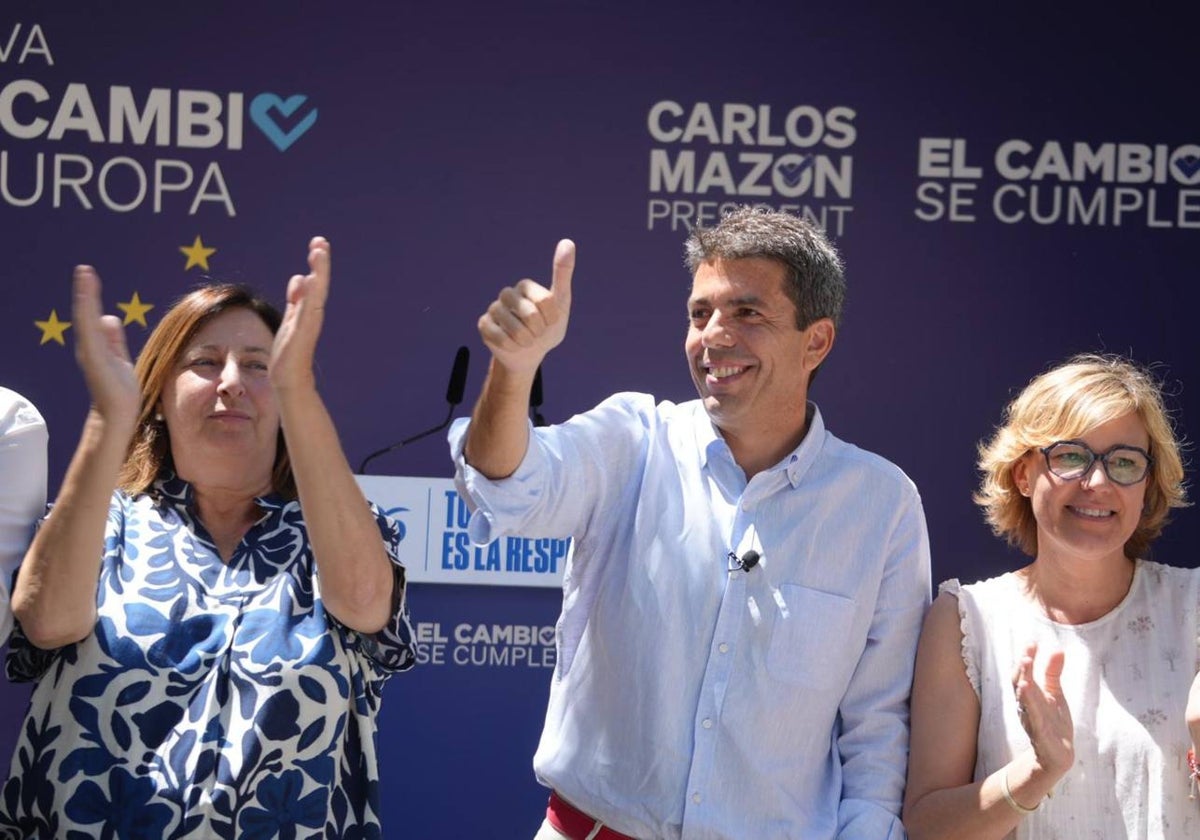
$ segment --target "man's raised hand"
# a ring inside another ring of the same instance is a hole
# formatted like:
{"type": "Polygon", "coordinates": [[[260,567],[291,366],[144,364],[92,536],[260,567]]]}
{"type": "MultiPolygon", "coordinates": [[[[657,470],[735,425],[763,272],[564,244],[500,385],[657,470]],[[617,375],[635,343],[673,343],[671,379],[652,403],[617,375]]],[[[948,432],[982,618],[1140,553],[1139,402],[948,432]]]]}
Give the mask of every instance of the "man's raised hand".
{"type": "Polygon", "coordinates": [[[575,263],[575,245],[571,240],[563,239],[558,243],[554,257],[551,284],[548,289],[532,280],[525,278],[514,286],[503,289],[477,323],[482,340],[498,363],[512,373],[532,376],[546,355],[564,339],[569,319],[572,277],[575,263]]]}

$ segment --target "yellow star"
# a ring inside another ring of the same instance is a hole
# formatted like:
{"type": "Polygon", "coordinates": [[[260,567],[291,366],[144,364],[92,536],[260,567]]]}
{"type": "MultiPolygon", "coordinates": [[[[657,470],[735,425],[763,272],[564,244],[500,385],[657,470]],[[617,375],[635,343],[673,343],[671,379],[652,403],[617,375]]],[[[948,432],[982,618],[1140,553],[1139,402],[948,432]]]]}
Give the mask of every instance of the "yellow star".
{"type": "Polygon", "coordinates": [[[59,321],[56,310],[52,310],[48,320],[43,321],[39,320],[35,320],[35,325],[42,330],[42,336],[40,344],[44,344],[52,340],[60,344],[65,346],[64,336],[64,332],[71,327],[71,322],[67,321],[59,321]]]}
{"type": "Polygon", "coordinates": [[[218,249],[205,247],[202,242],[201,237],[197,235],[192,246],[182,246],[178,249],[188,258],[184,270],[188,270],[197,265],[205,271],[209,271],[208,258],[218,249]]]}
{"type": "Polygon", "coordinates": [[[144,327],[148,326],[147,322],[145,318],[145,313],[154,308],[154,304],[143,303],[140,299],[138,294],[135,290],[130,301],[126,303],[122,302],[117,302],[116,306],[126,314],[123,323],[123,327],[135,322],[139,323],[144,327]]]}

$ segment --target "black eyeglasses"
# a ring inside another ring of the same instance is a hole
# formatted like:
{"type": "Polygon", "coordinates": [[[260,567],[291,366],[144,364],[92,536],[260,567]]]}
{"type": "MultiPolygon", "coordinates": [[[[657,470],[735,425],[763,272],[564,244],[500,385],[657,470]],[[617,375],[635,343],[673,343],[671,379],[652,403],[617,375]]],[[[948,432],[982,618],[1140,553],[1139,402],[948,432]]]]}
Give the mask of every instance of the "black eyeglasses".
{"type": "Polygon", "coordinates": [[[1058,477],[1065,480],[1077,479],[1090,473],[1096,461],[1100,461],[1107,476],[1112,482],[1124,486],[1134,485],[1144,480],[1153,462],[1149,453],[1140,448],[1119,444],[1102,453],[1096,453],[1080,441],[1058,441],[1038,450],[1044,455],[1049,470],[1058,477]]]}

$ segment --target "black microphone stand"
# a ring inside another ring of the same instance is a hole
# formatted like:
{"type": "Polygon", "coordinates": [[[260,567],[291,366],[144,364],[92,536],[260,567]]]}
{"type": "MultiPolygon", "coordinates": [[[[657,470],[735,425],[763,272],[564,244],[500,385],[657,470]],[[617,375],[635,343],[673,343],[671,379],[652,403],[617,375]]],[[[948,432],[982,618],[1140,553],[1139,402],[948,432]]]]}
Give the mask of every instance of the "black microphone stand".
{"type": "Polygon", "coordinates": [[[451,405],[445,420],[441,423],[389,446],[375,451],[364,458],[356,472],[361,475],[365,474],[367,464],[378,457],[396,450],[411,443],[445,429],[451,422],[456,405],[451,405]]]}
{"type": "Polygon", "coordinates": [[[537,427],[547,426],[547,422],[539,410],[543,401],[542,368],[540,364],[536,370],[530,393],[530,409],[533,425],[537,427]]]}
{"type": "Polygon", "coordinates": [[[446,397],[449,407],[446,418],[439,424],[402,440],[396,443],[373,452],[364,458],[357,471],[360,476],[365,474],[368,463],[378,457],[396,450],[416,441],[445,429],[450,424],[456,407],[462,402],[469,359],[469,349],[461,345],[456,354],[446,397]]]}

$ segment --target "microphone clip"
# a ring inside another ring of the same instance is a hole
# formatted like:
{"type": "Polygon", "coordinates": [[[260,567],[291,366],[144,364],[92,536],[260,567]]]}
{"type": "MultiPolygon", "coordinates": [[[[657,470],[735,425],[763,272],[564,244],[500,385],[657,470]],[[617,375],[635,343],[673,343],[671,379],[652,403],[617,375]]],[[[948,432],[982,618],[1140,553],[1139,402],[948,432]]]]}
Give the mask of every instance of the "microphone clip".
{"type": "Polygon", "coordinates": [[[758,565],[762,558],[759,552],[753,549],[749,549],[740,557],[733,551],[728,552],[727,557],[728,565],[727,570],[731,573],[739,570],[748,573],[756,566],[758,565]]]}

